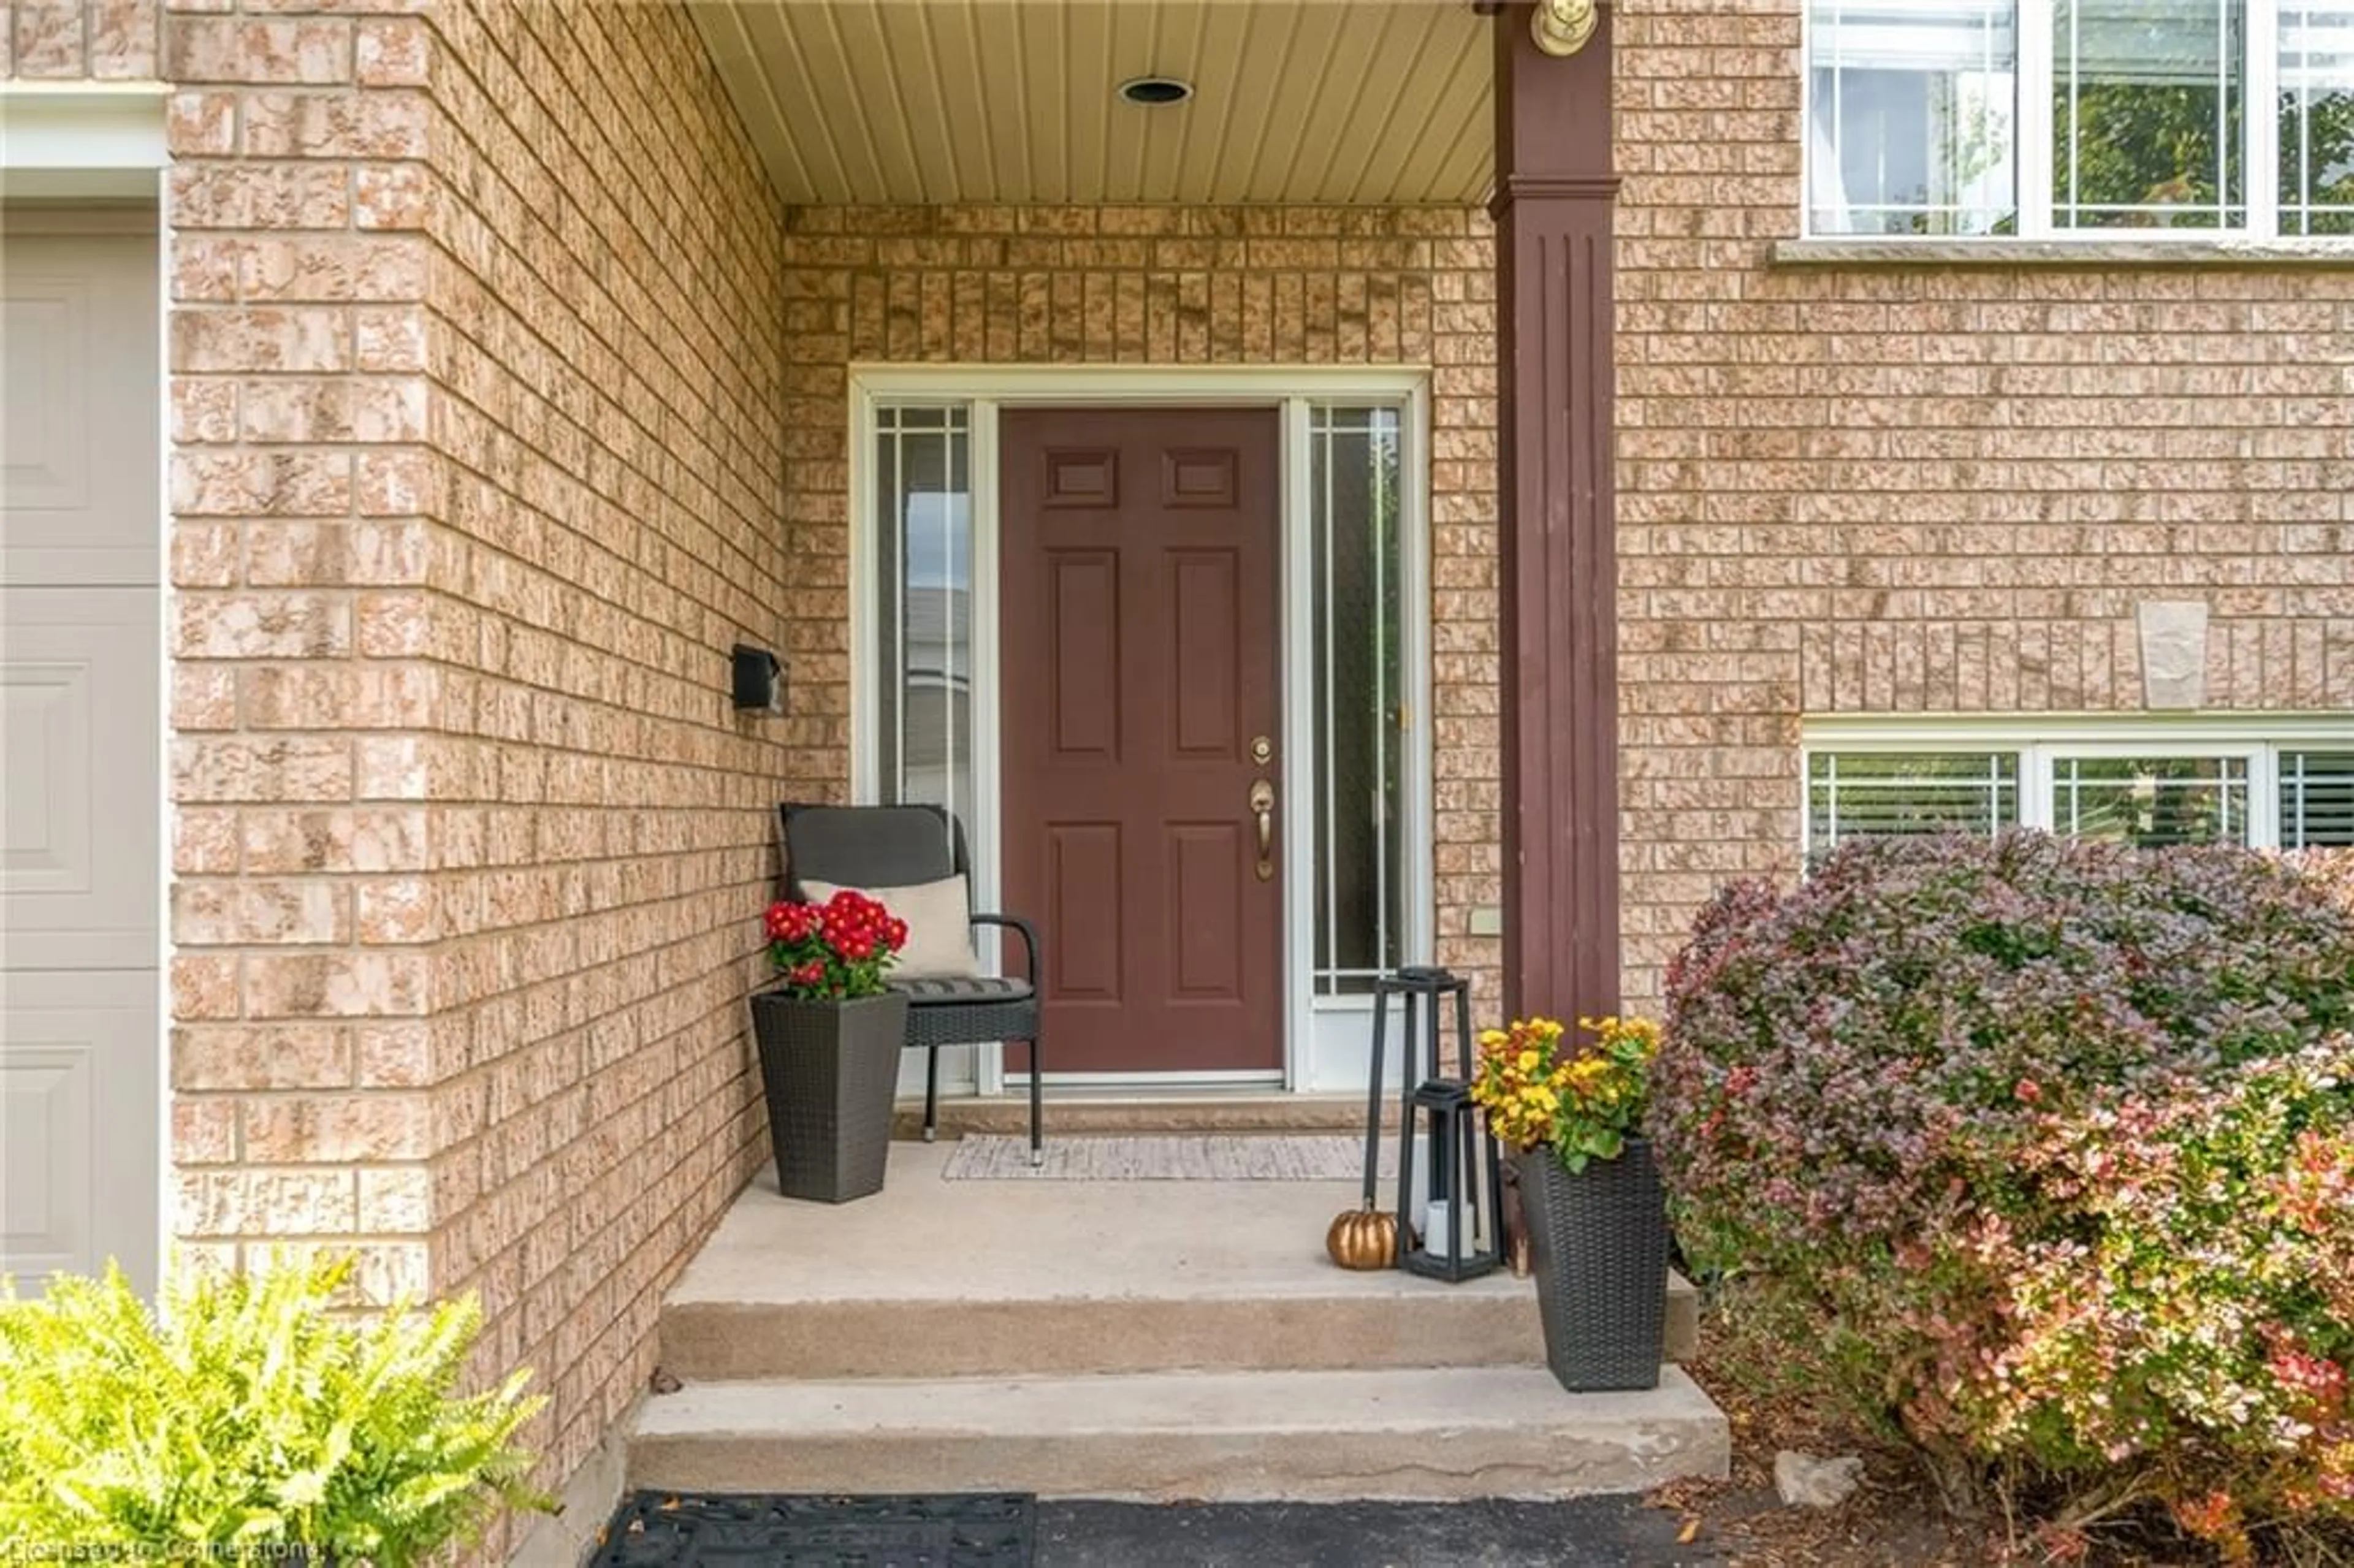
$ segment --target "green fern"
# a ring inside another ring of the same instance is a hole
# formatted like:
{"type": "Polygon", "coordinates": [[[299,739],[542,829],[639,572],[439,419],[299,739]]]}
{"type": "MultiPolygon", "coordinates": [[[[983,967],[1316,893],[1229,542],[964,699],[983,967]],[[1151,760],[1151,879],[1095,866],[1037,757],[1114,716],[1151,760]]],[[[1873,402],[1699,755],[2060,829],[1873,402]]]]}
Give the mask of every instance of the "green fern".
{"type": "Polygon", "coordinates": [[[0,1280],[0,1542],[114,1548],[143,1557],[197,1547],[304,1547],[314,1560],[409,1568],[454,1541],[474,1538],[501,1507],[551,1508],[525,1481],[532,1458],[514,1439],[544,1401],[522,1393],[528,1373],[519,1371],[493,1392],[461,1398],[455,1392],[482,1318],[472,1296],[419,1311],[405,1300],[385,1314],[356,1318],[333,1310],[353,1266],[346,1259],[270,1264],[252,1274],[210,1275],[167,1286],[154,1311],[111,1266],[103,1281],[59,1275],[43,1300],[22,1300],[0,1280]]]}

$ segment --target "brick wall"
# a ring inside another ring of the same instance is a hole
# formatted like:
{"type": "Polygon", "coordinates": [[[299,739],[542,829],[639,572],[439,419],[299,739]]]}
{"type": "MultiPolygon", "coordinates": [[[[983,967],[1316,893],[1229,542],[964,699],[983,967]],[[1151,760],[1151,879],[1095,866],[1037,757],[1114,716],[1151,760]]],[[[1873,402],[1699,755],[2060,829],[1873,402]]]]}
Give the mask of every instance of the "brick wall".
{"type": "Polygon", "coordinates": [[[158,77],[160,0],[0,0],[0,79],[144,79],[158,77]]]}
{"type": "Polygon", "coordinates": [[[791,765],[778,725],[735,715],[726,691],[732,642],[779,643],[789,563],[778,546],[786,436],[778,207],[687,19],[664,6],[525,6],[472,0],[415,14],[171,15],[163,48],[172,101],[175,763],[175,1144],[181,1235],[229,1260],[272,1238],[362,1247],[368,1288],[480,1289],[489,1312],[482,1365],[533,1364],[554,1404],[532,1436],[561,1479],[646,1382],[660,1292],[758,1162],[759,1124],[741,1001],[755,973],[757,915],[776,870],[770,808],[791,765]]]}
{"type": "Polygon", "coordinates": [[[1629,991],[1647,995],[1700,900],[1730,874],[1792,869],[1801,800],[1797,745],[1801,713],[2116,712],[2143,706],[2137,606],[2145,599],[2203,599],[2211,611],[2206,705],[2221,709],[2354,706],[2354,269],[1769,267],[1772,241],[1797,234],[1800,199],[1799,0],[1625,0],[1614,12],[1620,172],[1618,356],[1625,855],[1629,991]]]}
{"type": "Polygon", "coordinates": [[[798,673],[790,754],[811,770],[793,781],[813,796],[841,795],[848,785],[848,366],[859,362],[1188,366],[1426,364],[1432,366],[1433,582],[1437,904],[1441,961],[1476,972],[1481,995],[1497,996],[1500,942],[1469,934],[1472,909],[1499,902],[1500,766],[1496,694],[1496,392],[1492,228],[1484,214],[1465,209],[1159,207],[798,208],[789,216],[787,352],[792,402],[787,519],[793,584],[787,599],[798,673]]]}

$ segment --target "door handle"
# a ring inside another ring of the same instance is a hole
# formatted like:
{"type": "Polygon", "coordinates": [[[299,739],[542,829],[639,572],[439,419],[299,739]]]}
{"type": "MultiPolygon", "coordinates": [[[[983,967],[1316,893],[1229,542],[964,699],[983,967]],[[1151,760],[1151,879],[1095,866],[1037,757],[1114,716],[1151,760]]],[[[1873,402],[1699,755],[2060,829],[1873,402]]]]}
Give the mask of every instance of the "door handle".
{"type": "Polygon", "coordinates": [[[1257,876],[1262,882],[1272,880],[1274,873],[1272,855],[1274,788],[1268,780],[1262,779],[1254,782],[1248,794],[1248,804],[1256,817],[1257,853],[1257,876]]]}

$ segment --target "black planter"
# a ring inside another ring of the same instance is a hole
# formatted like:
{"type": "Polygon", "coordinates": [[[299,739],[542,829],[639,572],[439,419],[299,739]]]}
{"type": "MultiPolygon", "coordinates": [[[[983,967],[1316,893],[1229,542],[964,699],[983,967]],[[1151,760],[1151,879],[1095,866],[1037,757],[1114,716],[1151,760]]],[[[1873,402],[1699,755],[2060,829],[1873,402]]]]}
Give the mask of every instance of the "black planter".
{"type": "Polygon", "coordinates": [[[780,1190],[785,1196],[839,1203],[869,1195],[883,1187],[907,1007],[906,996],[891,994],[843,1001],[801,1000],[770,991],[752,996],[752,1011],[780,1190]]]}
{"type": "Polygon", "coordinates": [[[1657,1387],[1663,1361],[1668,1236],[1663,1191],[1649,1140],[1632,1138],[1617,1160],[1591,1160],[1581,1174],[1566,1171],[1548,1147],[1514,1156],[1522,1211],[1529,1230],[1548,1365],[1562,1386],[1572,1392],[1635,1391],[1657,1387]]]}

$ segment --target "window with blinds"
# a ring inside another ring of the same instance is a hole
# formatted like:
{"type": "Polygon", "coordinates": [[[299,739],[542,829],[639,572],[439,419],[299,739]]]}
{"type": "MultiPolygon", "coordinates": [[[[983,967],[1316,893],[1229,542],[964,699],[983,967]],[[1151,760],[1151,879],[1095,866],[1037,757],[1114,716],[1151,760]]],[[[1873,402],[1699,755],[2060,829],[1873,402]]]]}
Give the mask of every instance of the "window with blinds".
{"type": "Polygon", "coordinates": [[[2104,757],[2066,756],[2052,760],[2051,829],[2057,833],[2158,848],[2176,844],[2250,842],[2249,765],[2246,758],[2225,756],[2104,757]]]}
{"type": "Polygon", "coordinates": [[[2285,750],[2279,758],[2279,804],[2280,846],[2285,849],[2354,847],[2354,751],[2329,753],[2285,750]]]}
{"type": "Polygon", "coordinates": [[[2020,758],[2015,752],[1814,752],[1808,762],[1809,844],[1824,850],[1844,839],[1953,832],[1989,835],[2018,823],[2020,811],[2020,758]]]}
{"type": "Polygon", "coordinates": [[[2015,826],[2146,847],[2220,842],[2283,850],[2354,848],[2354,726],[2297,726],[2312,738],[2261,739],[2243,725],[2190,722],[2162,728],[2104,726],[2096,719],[2069,731],[2006,732],[1978,724],[1942,746],[1930,725],[1892,722],[1881,735],[1872,724],[1840,721],[1837,736],[1811,736],[1805,753],[1807,852],[1814,860],[1846,840],[1956,832],[1985,837],[2015,826]]]}

